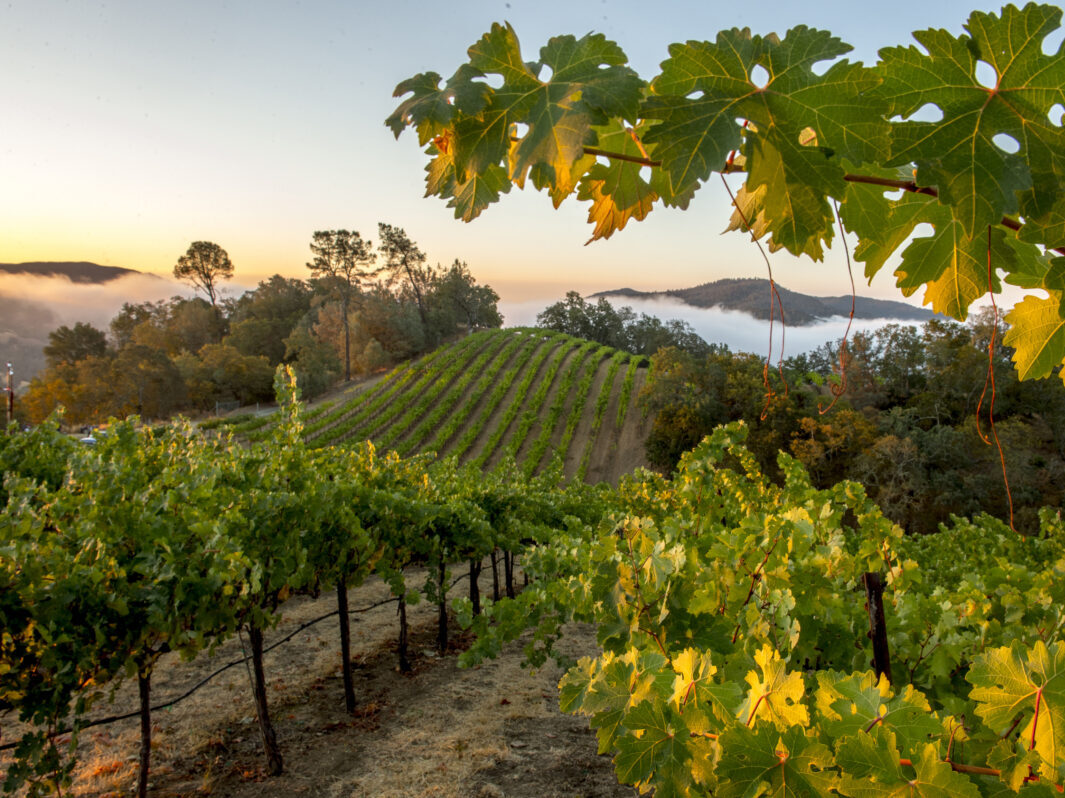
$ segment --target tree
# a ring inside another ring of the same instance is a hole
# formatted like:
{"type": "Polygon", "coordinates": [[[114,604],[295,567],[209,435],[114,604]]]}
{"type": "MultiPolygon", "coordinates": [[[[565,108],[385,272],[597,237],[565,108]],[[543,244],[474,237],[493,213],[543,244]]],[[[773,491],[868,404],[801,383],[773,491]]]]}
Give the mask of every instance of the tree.
{"type": "Polygon", "coordinates": [[[179,258],[173,272],[174,276],[186,282],[206,294],[212,306],[217,306],[216,285],[219,281],[229,279],[233,276],[234,268],[225,250],[213,242],[197,241],[191,244],[186,254],[179,258]]]}
{"type": "Polygon", "coordinates": [[[493,328],[500,327],[503,321],[496,307],[500,297],[491,287],[478,285],[464,262],[456,259],[448,269],[436,274],[432,284],[433,294],[438,305],[442,305],[445,311],[444,315],[449,319],[457,315],[466,326],[468,333],[478,327],[493,328]]]}
{"type": "Polygon", "coordinates": [[[276,367],[285,357],[285,340],[292,332],[303,316],[310,310],[312,293],[310,287],[302,280],[274,275],[270,280],[261,282],[255,290],[247,292],[236,300],[230,324],[230,333],[225,341],[247,355],[263,355],[276,367]]]}
{"type": "Polygon", "coordinates": [[[428,334],[429,329],[426,302],[426,295],[433,278],[433,270],[425,266],[426,256],[408,237],[403,229],[379,222],[379,251],[385,258],[383,269],[387,273],[390,284],[399,280],[414,298],[422,324],[428,334]]]}
{"type": "Polygon", "coordinates": [[[90,356],[102,356],[107,350],[106,334],[87,323],[77,322],[72,329],[64,324],[49,334],[49,343],[43,348],[47,364],[50,368],[60,364],[72,365],[90,356]]]}
{"type": "Polygon", "coordinates": [[[350,326],[348,316],[352,298],[363,281],[371,278],[381,271],[373,268],[376,258],[371,242],[364,240],[356,230],[315,231],[310,247],[315,259],[306,265],[312,273],[340,302],[344,333],[344,366],[345,380],[351,380],[350,326]]]}

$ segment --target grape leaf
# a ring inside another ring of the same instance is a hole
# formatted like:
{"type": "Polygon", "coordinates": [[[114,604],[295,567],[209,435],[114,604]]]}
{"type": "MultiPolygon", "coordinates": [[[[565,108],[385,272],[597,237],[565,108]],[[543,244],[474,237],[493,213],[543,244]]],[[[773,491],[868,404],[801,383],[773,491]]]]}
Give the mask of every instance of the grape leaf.
{"type": "Polygon", "coordinates": [[[839,792],[853,798],[881,798],[886,795],[901,798],[977,798],[980,794],[975,785],[962,775],[953,771],[949,763],[942,761],[934,744],[925,744],[913,764],[916,775],[912,778],[904,772],[895,742],[894,734],[889,731],[877,729],[872,733],[858,735],[841,740],[837,750],[837,761],[843,772],[838,788],[839,792]]]}
{"type": "Polygon", "coordinates": [[[750,80],[750,72],[756,64],[757,42],[748,29],[733,29],[718,33],[715,43],[690,41],[685,44],[674,44],[669,47],[670,58],[662,63],[662,72],[651,84],[652,96],[646,99],[641,109],[641,117],[660,121],[649,130],[643,140],[655,146],[656,158],[662,161],[662,170],[669,176],[670,194],[680,195],[692,190],[699,182],[707,179],[712,171],[722,169],[730,152],[742,146],[741,131],[735,120],[740,115],[735,109],[739,99],[754,93],[757,89],[750,80]],[[700,97],[688,98],[694,92],[700,92],[700,97]]]}
{"type": "Polygon", "coordinates": [[[1029,650],[1018,642],[1014,642],[1009,648],[1001,647],[977,656],[966,678],[974,687],[970,696],[976,703],[976,712],[993,731],[1001,735],[1012,727],[1019,712],[1024,714],[1019,738],[1042,757],[1040,773],[1050,779],[1057,779],[1059,770],[1065,762],[1065,740],[1061,737],[1065,726],[1065,644],[1055,643],[1050,649],[1040,640],[1029,650]]]}
{"type": "MultiPolygon", "coordinates": [[[[974,11],[966,26],[970,34],[956,38],[943,29],[914,32],[914,36],[928,54],[913,46],[885,48],[880,51],[883,84],[877,93],[891,104],[888,114],[909,117],[929,103],[938,107],[942,114],[941,122],[905,121],[891,125],[891,154],[885,165],[916,164],[917,184],[938,187],[940,202],[949,205],[967,237],[975,237],[990,224],[997,224],[1003,215],[1018,212],[1018,193],[1033,188],[1032,172],[1040,170],[1039,159],[1047,149],[1060,152],[1065,144],[1062,131],[1047,118],[1054,104],[1065,102],[1065,57],[1043,55],[1041,41],[1060,24],[1061,9],[1030,4],[1022,10],[1006,5],[1002,17],[974,11]],[[992,89],[981,85],[975,76],[978,59],[994,66],[998,81],[992,89]],[[1014,154],[999,148],[993,140],[998,133],[1010,136],[1019,147],[1014,154]]],[[[1056,180],[1044,188],[1052,196],[1039,198],[1043,203],[1056,201],[1061,185],[1056,180]]]]}
{"type": "MultiPolygon", "coordinates": [[[[898,286],[905,296],[910,296],[920,288],[925,287],[924,304],[931,304],[934,311],[962,320],[967,318],[969,305],[989,290],[988,259],[988,239],[986,231],[974,238],[969,238],[960,222],[950,217],[943,206],[931,203],[925,206],[925,214],[920,221],[929,221],[934,217],[932,235],[915,239],[902,253],[902,262],[895,273],[898,286]]],[[[1014,270],[1018,252],[1006,242],[1006,232],[996,226],[990,230],[991,259],[990,290],[997,292],[1002,289],[996,269],[1014,270]]]]}
{"type": "Polygon", "coordinates": [[[617,743],[618,752],[614,759],[618,780],[631,784],[655,783],[655,794],[665,796],[685,794],[685,787],[692,782],[688,763],[690,756],[686,745],[689,738],[688,731],[679,715],[668,706],[657,702],[644,701],[627,712],[623,721],[625,728],[637,733],[620,736],[617,743]]]}
{"type": "Polygon", "coordinates": [[[635,119],[643,83],[630,68],[623,66],[628,59],[618,46],[600,34],[589,34],[579,39],[569,35],[552,38],[541,50],[541,62],[527,65],[522,59],[518,39],[511,25],[493,24],[491,31],[469,49],[470,65],[481,74],[497,74],[503,77],[503,85],[490,93],[485,108],[478,114],[465,114],[455,119],[455,164],[460,180],[470,171],[479,173],[507,157],[509,178],[521,186],[528,175],[538,188],[548,188],[556,205],[575,188],[579,176],[595,162],[584,154],[584,146],[597,143],[592,127],[614,116],[635,119]],[[542,82],[537,75],[544,64],[552,69],[550,81],[542,82]],[[511,138],[518,123],[528,128],[513,144],[511,138]]]}
{"type": "Polygon", "coordinates": [[[1034,751],[1026,751],[1020,746],[1020,741],[1000,740],[992,750],[988,757],[988,766],[1000,771],[1000,780],[1016,793],[1025,783],[1027,778],[1040,764],[1039,755],[1034,751]]]}
{"type": "MultiPolygon", "coordinates": [[[[930,207],[934,208],[935,200],[926,195],[906,193],[896,200],[890,200],[884,196],[885,187],[851,182],[847,187],[845,198],[840,207],[840,213],[846,229],[857,234],[859,242],[854,251],[855,260],[865,263],[865,276],[870,282],[896,250],[907,241],[930,207]]],[[[892,175],[884,169],[884,177],[892,175]]]]}
{"type": "Polygon", "coordinates": [[[879,728],[890,730],[898,739],[904,750],[913,750],[942,734],[942,723],[932,712],[926,697],[914,689],[912,685],[906,685],[898,695],[893,695],[887,680],[870,672],[846,675],[830,671],[818,671],[817,676],[818,688],[815,694],[816,706],[823,719],[822,725],[833,737],[841,738],[879,728]]]}
{"type": "Polygon", "coordinates": [[[468,64],[462,64],[444,88],[440,88],[441,77],[435,72],[422,73],[398,84],[394,92],[393,97],[401,97],[409,93],[414,95],[402,103],[385,122],[397,139],[407,125],[413,125],[418,132],[420,144],[424,145],[448,129],[456,111],[466,114],[478,114],[484,107],[491,89],[489,84],[473,80],[484,75],[468,64]]]}
{"type": "Polygon", "coordinates": [[[767,726],[751,729],[738,725],[721,736],[722,755],[716,769],[719,781],[714,794],[727,798],[755,796],[767,794],[781,798],[817,797],[829,795],[838,783],[838,778],[831,768],[834,764],[831,752],[826,746],[807,737],[801,727],[792,727],[782,734],[767,726]]]}
{"type": "Polygon", "coordinates": [[[673,659],[672,666],[676,674],[670,701],[681,713],[691,731],[701,733],[710,730],[711,712],[721,722],[734,722],[742,700],[741,686],[733,682],[715,683],[712,678],[718,669],[712,664],[709,652],[702,653],[689,647],[673,659]]]}
{"type": "MultiPolygon", "coordinates": [[[[651,210],[658,195],[640,173],[643,167],[639,164],[619,159],[611,159],[607,164],[595,163],[582,177],[579,184],[578,200],[592,200],[587,219],[596,225],[593,234],[587,243],[603,238],[608,238],[615,232],[623,228],[631,218],[641,222],[651,210]]],[[[615,121],[604,128],[596,128],[598,146],[605,150],[638,158],[644,155],[634,137],[639,136],[645,125],[641,125],[631,131],[624,124],[615,121]]]]}
{"type": "MultiPolygon", "coordinates": [[[[1065,308],[1062,291],[1050,291],[1047,299],[1029,296],[1015,305],[1005,318],[1010,327],[1004,338],[1004,344],[1014,348],[1013,362],[1021,379],[1049,377],[1055,366],[1065,362],[1065,308]]],[[[1065,381],[1065,368],[1059,373],[1065,381]]]]}
{"type": "Polygon", "coordinates": [[[468,174],[465,180],[458,181],[450,145],[451,139],[447,133],[436,139],[426,151],[433,156],[426,168],[426,197],[435,195],[448,200],[447,206],[455,209],[454,217],[468,222],[479,216],[482,211],[498,199],[500,194],[509,192],[511,183],[504,169],[497,165],[491,165],[484,172],[468,174]]]}
{"type": "Polygon", "coordinates": [[[746,681],[752,686],[740,711],[749,727],[755,720],[765,720],[782,730],[794,725],[806,725],[809,721],[808,711],[802,702],[804,687],[801,674],[797,672],[787,673],[786,664],[781,660],[779,652],[765,644],[755,655],[755,660],[762,673],[760,677],[754,670],[747,674],[746,681]]]}
{"type": "Polygon", "coordinates": [[[872,70],[843,61],[834,64],[821,76],[812,71],[816,63],[836,58],[852,48],[826,32],[797,26],[781,40],[774,35],[753,37],[748,29],[721,32],[714,43],[696,42],[672,46],[661,75],[652,82],[653,95],[644,103],[643,116],[660,121],[645,136],[670,176],[673,192],[680,194],[725,165],[729,153],[741,149],[738,119],[747,120],[744,153],[748,174],[747,189],[753,193],[765,186],[766,216],[775,244],[818,259],[822,256],[820,241],[832,236],[832,214],[825,195],[842,198],[845,189],[840,156],[858,163],[873,159],[886,142],[887,128],[881,113],[883,106],[869,91],[880,81],[872,70]],[[762,65],[770,76],[763,88],[751,82],[753,67],[762,65]]]}

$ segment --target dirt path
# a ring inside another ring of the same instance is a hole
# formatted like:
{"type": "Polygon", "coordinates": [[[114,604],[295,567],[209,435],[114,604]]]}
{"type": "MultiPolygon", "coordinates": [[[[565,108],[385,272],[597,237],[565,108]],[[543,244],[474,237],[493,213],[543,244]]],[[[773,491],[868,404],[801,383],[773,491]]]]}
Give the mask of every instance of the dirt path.
{"type": "MultiPolygon", "coordinates": [[[[557,683],[562,673],[553,663],[535,672],[520,668],[521,645],[510,645],[498,659],[467,670],[457,668],[456,653],[468,642],[456,629],[451,650],[441,658],[435,652],[435,609],[424,602],[411,609],[413,674],[397,672],[394,641],[397,632],[394,602],[354,616],[353,639],[357,709],[353,716],[344,712],[335,617],[314,625],[265,657],[271,711],[285,759],[285,774],[275,778],[265,777],[260,740],[244,666],[233,667],[181,704],[153,716],[152,796],[212,796],[231,798],[280,798],[287,796],[414,798],[632,798],[634,790],[617,785],[610,757],[596,756],[596,740],[585,719],[561,714],[557,707],[557,683]]],[[[136,719],[84,731],[73,796],[126,796],[135,783],[138,739],[136,719]]],[[[153,679],[153,695],[158,702],[187,688],[225,662],[240,657],[240,641],[233,639],[212,655],[185,664],[173,657],[162,660],[153,679]]],[[[283,622],[267,636],[267,644],[334,608],[333,596],[289,601],[283,622]]],[[[351,607],[362,608],[388,597],[387,588],[376,580],[350,592],[351,607]]],[[[594,652],[594,635],[589,627],[574,628],[566,652],[575,657],[594,652]]],[[[135,684],[122,687],[113,705],[100,704],[100,715],[135,707],[135,684]]],[[[490,569],[480,589],[491,592],[490,569]]],[[[463,581],[453,591],[467,590],[463,581]]]]}

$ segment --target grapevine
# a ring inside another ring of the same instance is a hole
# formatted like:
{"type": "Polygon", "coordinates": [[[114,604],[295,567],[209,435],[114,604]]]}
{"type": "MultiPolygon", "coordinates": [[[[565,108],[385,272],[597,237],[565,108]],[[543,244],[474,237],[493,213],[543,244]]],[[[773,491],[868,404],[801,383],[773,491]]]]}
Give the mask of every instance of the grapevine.
{"type": "Polygon", "coordinates": [[[645,80],[630,68],[623,49],[600,34],[554,37],[528,62],[512,26],[496,24],[468,50],[469,59],[446,81],[433,71],[400,82],[394,95],[405,99],[385,122],[397,137],[411,126],[428,155],[427,194],[445,198],[457,217],[470,222],[514,185],[546,191],[556,207],[571,195],[588,202],[594,239],[610,237],[633,219],[642,220],[658,205],[687,208],[713,173],[743,173],[736,213],[750,220],[750,234],[767,239],[769,248],[820,260],[834,239],[832,201],[839,202],[841,222],[860,241],[855,254],[870,280],[900,248],[897,287],[908,297],[922,287],[933,310],[964,320],[974,301],[1006,284],[1047,293],[1028,296],[1007,315],[1015,366],[1022,379],[1050,376],[1065,360],[1065,134],[1053,111],[1065,104],[1065,52],[1043,53],[1043,40],[1061,25],[1061,8],[1033,4],[971,14],[960,37],[941,30],[917,31],[917,46],[883,47],[872,67],[840,58],[853,48],[828,32],[797,25],[783,36],[734,29],[719,32],[714,40],[671,45],[659,74],[645,80]],[[983,86],[976,76],[978,61],[994,68],[995,85],[983,86]],[[989,231],[996,272],[988,282],[984,268],[989,231]],[[942,113],[940,121],[925,121],[916,113],[929,104],[942,113]],[[920,224],[931,224],[933,234],[910,239],[920,224]],[[752,81],[757,66],[769,73],[765,86],[752,81]],[[483,80],[490,75],[502,80],[498,89],[483,80]]]}

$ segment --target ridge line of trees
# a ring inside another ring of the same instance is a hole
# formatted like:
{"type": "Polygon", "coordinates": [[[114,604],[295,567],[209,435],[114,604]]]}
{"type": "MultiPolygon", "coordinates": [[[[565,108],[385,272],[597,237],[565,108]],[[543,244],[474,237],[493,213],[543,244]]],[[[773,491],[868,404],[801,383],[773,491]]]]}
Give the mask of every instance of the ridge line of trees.
{"type": "Polygon", "coordinates": [[[75,427],[133,414],[149,419],[165,418],[177,412],[213,410],[219,402],[244,404],[273,400],[273,371],[281,363],[294,367],[304,397],[314,397],[339,381],[383,370],[477,327],[501,327],[497,292],[476,282],[467,265],[457,258],[448,268],[428,265],[425,255],[401,228],[380,224],[381,243],[377,250],[355,230],[315,231],[311,240],[308,280],[275,275],[233,300],[219,295],[219,283],[232,277],[235,268],[224,249],[211,242],[194,242],[176,264],[173,273],[205,296],[125,304],[104,331],[82,322],[54,329],[44,350],[47,367],[32,380],[16,409],[21,422],[39,423],[59,405],[66,407],[65,423],[75,427]]]}

